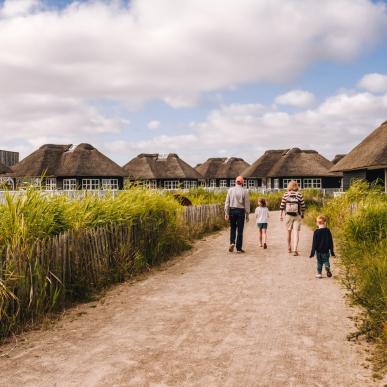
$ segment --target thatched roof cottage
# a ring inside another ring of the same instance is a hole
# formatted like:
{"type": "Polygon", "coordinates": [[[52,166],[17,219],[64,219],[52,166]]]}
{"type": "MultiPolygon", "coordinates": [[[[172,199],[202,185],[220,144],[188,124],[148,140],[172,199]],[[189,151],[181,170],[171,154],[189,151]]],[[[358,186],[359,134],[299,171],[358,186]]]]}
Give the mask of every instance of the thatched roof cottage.
{"type": "Polygon", "coordinates": [[[241,158],[232,157],[228,158],[210,158],[202,164],[198,164],[194,169],[201,174],[205,180],[207,187],[215,188],[216,187],[229,187],[235,184],[235,180],[237,176],[241,175],[244,170],[250,165],[241,158]]]}
{"type": "Polygon", "coordinates": [[[387,121],[385,121],[350,152],[330,169],[333,172],[343,172],[343,188],[347,189],[354,180],[362,179],[371,182],[379,182],[384,185],[386,191],[387,193],[387,121]]]}
{"type": "Polygon", "coordinates": [[[177,189],[183,188],[186,189],[194,188],[198,186],[199,181],[202,181],[203,177],[197,171],[184,161],[176,154],[171,153],[169,154],[140,154],[126,164],[123,168],[131,181],[141,181],[142,183],[150,188],[177,189]]]}
{"type": "Polygon", "coordinates": [[[83,189],[88,190],[107,189],[111,190],[122,189],[125,175],[124,170],[118,165],[89,144],[69,145],[63,145],[45,144],[11,168],[12,172],[10,176],[14,178],[18,186],[26,182],[41,185],[48,190],[62,189],[67,190],[83,189]]]}
{"type": "Polygon", "coordinates": [[[341,188],[341,174],[330,172],[330,168],[334,165],[328,160],[316,151],[312,150],[302,150],[298,148],[290,148],[292,149],[272,150],[268,150],[259,159],[243,172],[244,177],[248,180],[256,179],[258,186],[274,189],[285,189],[290,180],[296,180],[302,188],[341,188]]]}

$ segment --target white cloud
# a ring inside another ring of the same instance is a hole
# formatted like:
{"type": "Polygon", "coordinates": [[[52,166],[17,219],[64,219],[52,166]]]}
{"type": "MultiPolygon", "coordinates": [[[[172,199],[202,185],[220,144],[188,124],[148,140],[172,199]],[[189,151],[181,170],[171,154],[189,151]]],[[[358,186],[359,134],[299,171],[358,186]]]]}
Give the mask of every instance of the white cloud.
{"type": "Polygon", "coordinates": [[[5,0],[3,5],[0,11],[0,17],[9,18],[25,15],[35,10],[40,8],[41,1],[37,0],[5,0]]]}
{"type": "Polygon", "coordinates": [[[219,0],[161,0],[105,1],[75,2],[62,10],[45,9],[42,2],[36,9],[36,1],[24,0],[18,11],[6,11],[16,0],[6,1],[2,9],[3,17],[0,21],[0,98],[21,92],[51,94],[87,99],[105,96],[131,104],[137,104],[149,100],[160,99],[176,107],[195,104],[201,93],[231,87],[248,82],[264,81],[275,82],[291,79],[311,63],[322,60],[349,60],[380,39],[387,22],[386,5],[368,0],[328,0],[321,2],[289,0],[284,4],[283,0],[264,2],[249,0],[238,2],[219,0]],[[24,17],[15,17],[22,11],[24,17]],[[31,12],[31,3],[35,8],[31,12]]]}
{"type": "Polygon", "coordinates": [[[24,155],[35,147],[47,142],[71,143],[76,142],[92,142],[90,139],[107,134],[117,134],[128,125],[128,121],[119,117],[107,117],[94,106],[80,99],[68,97],[59,97],[52,95],[37,95],[21,94],[17,96],[10,95],[6,102],[0,105],[0,130],[3,146],[14,148],[21,148],[24,155]]]}
{"type": "MultiPolygon", "coordinates": [[[[140,106],[147,101],[162,100],[174,107],[190,106],[197,103],[203,93],[234,88],[250,82],[280,82],[292,79],[303,71],[306,66],[321,61],[348,61],[379,41],[386,29],[387,13],[385,3],[368,0],[328,0],[321,2],[293,0],[272,0],[268,2],[252,0],[231,1],[217,0],[131,0],[97,0],[73,3],[61,10],[49,8],[43,0],[7,0],[0,8],[0,135],[5,145],[10,144],[31,143],[38,139],[84,139],[97,144],[103,134],[117,132],[128,124],[119,116],[111,116],[92,103],[105,98],[131,108],[140,106]]],[[[274,111],[262,112],[262,106],[231,105],[212,112],[207,121],[197,125],[198,133],[177,139],[191,144],[195,141],[234,143],[238,136],[234,131],[250,134],[253,145],[259,138],[256,133],[262,130],[256,126],[257,118],[263,130],[277,130],[293,120],[285,113],[274,111]],[[199,129],[212,121],[217,125],[204,134],[199,129]],[[225,132],[229,137],[216,137],[216,131],[225,132]]],[[[176,143],[168,143],[168,137],[159,137],[156,142],[170,148],[176,143]]]]}
{"type": "Polygon", "coordinates": [[[147,126],[148,126],[149,129],[154,130],[159,129],[161,124],[160,121],[156,120],[153,120],[149,121],[147,126]]]}
{"type": "Polygon", "coordinates": [[[374,93],[382,93],[387,92],[387,75],[376,73],[370,73],[372,74],[367,74],[363,76],[363,78],[359,81],[358,86],[359,87],[367,90],[374,93]]]}
{"type": "Polygon", "coordinates": [[[260,156],[266,149],[281,149],[295,146],[307,149],[314,149],[331,158],[337,153],[345,153],[349,151],[378,125],[387,119],[387,95],[376,95],[367,92],[363,93],[340,93],[329,97],[314,109],[309,109],[294,113],[285,112],[272,107],[250,104],[225,105],[209,113],[205,121],[191,124],[192,133],[184,136],[158,136],[150,140],[130,144],[131,150],[152,151],[159,149],[165,149],[179,153],[193,164],[202,161],[211,156],[222,155],[233,155],[243,157],[252,162],[260,156]]]}
{"type": "Polygon", "coordinates": [[[292,106],[295,107],[304,108],[312,105],[315,101],[315,97],[311,92],[302,90],[292,90],[284,94],[280,95],[275,98],[275,103],[282,105],[292,106]]]}

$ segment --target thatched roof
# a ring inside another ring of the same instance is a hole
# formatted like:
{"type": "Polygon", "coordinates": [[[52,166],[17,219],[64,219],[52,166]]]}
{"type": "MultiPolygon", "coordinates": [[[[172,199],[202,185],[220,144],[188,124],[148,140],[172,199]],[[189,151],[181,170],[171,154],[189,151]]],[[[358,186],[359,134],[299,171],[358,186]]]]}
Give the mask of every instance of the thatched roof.
{"type": "Polygon", "coordinates": [[[293,148],[285,150],[272,150],[268,151],[249,168],[242,173],[246,178],[253,177],[259,178],[268,177],[292,177],[303,176],[318,177],[339,175],[330,172],[330,168],[334,165],[330,161],[321,155],[317,151],[311,150],[302,150],[298,148],[293,148]]]}
{"type": "Polygon", "coordinates": [[[250,165],[241,158],[232,157],[230,158],[209,158],[205,163],[197,165],[195,168],[205,179],[233,179],[242,174],[242,172],[250,165]]]}
{"type": "Polygon", "coordinates": [[[346,154],[338,154],[333,158],[332,162],[334,165],[338,163],[340,160],[346,156],[346,154]]]}
{"type": "Polygon", "coordinates": [[[279,161],[281,157],[287,150],[267,150],[264,154],[242,173],[245,178],[264,178],[268,176],[268,174],[274,165],[279,161]]]}
{"type": "Polygon", "coordinates": [[[8,167],[2,163],[0,163],[0,175],[3,174],[7,174],[12,173],[12,170],[8,167]]]}
{"type": "Polygon", "coordinates": [[[364,169],[372,167],[380,167],[387,168],[387,120],[383,124],[376,129],[369,135],[331,169],[333,171],[345,171],[359,169],[364,169]]]}
{"type": "Polygon", "coordinates": [[[47,176],[62,177],[94,177],[92,176],[124,177],[126,172],[117,164],[101,153],[95,148],[89,144],[71,145],[62,145],[46,144],[12,167],[12,176],[17,177],[39,177],[43,175],[47,176]]]}
{"type": "Polygon", "coordinates": [[[127,163],[123,168],[130,177],[136,179],[201,179],[203,178],[195,169],[178,157],[178,155],[172,153],[164,156],[159,154],[141,154],[136,157],[127,163]]]}

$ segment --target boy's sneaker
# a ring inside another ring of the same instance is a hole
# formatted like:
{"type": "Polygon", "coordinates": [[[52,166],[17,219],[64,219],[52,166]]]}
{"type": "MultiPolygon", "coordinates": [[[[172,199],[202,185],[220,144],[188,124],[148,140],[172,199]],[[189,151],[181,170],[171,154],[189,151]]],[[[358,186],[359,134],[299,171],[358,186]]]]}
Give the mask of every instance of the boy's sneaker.
{"type": "Polygon", "coordinates": [[[322,277],[322,274],[317,273],[315,277],[319,279],[323,278],[322,277]]]}
{"type": "Polygon", "coordinates": [[[329,269],[325,270],[327,271],[327,277],[330,277],[328,278],[332,277],[332,273],[329,269]]]}
{"type": "Polygon", "coordinates": [[[229,252],[233,252],[234,250],[235,245],[234,244],[230,244],[229,248],[229,252]]]}

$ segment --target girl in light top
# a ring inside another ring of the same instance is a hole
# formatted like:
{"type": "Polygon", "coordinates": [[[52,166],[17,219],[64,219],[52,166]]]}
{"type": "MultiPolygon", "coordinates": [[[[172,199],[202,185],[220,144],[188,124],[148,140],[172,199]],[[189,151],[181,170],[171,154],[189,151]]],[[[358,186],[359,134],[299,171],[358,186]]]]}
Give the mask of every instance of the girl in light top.
{"type": "Polygon", "coordinates": [[[266,204],[266,200],[264,198],[260,198],[258,202],[258,206],[255,211],[256,220],[257,226],[259,230],[259,237],[260,247],[267,248],[267,231],[269,215],[269,211],[266,204]]]}

